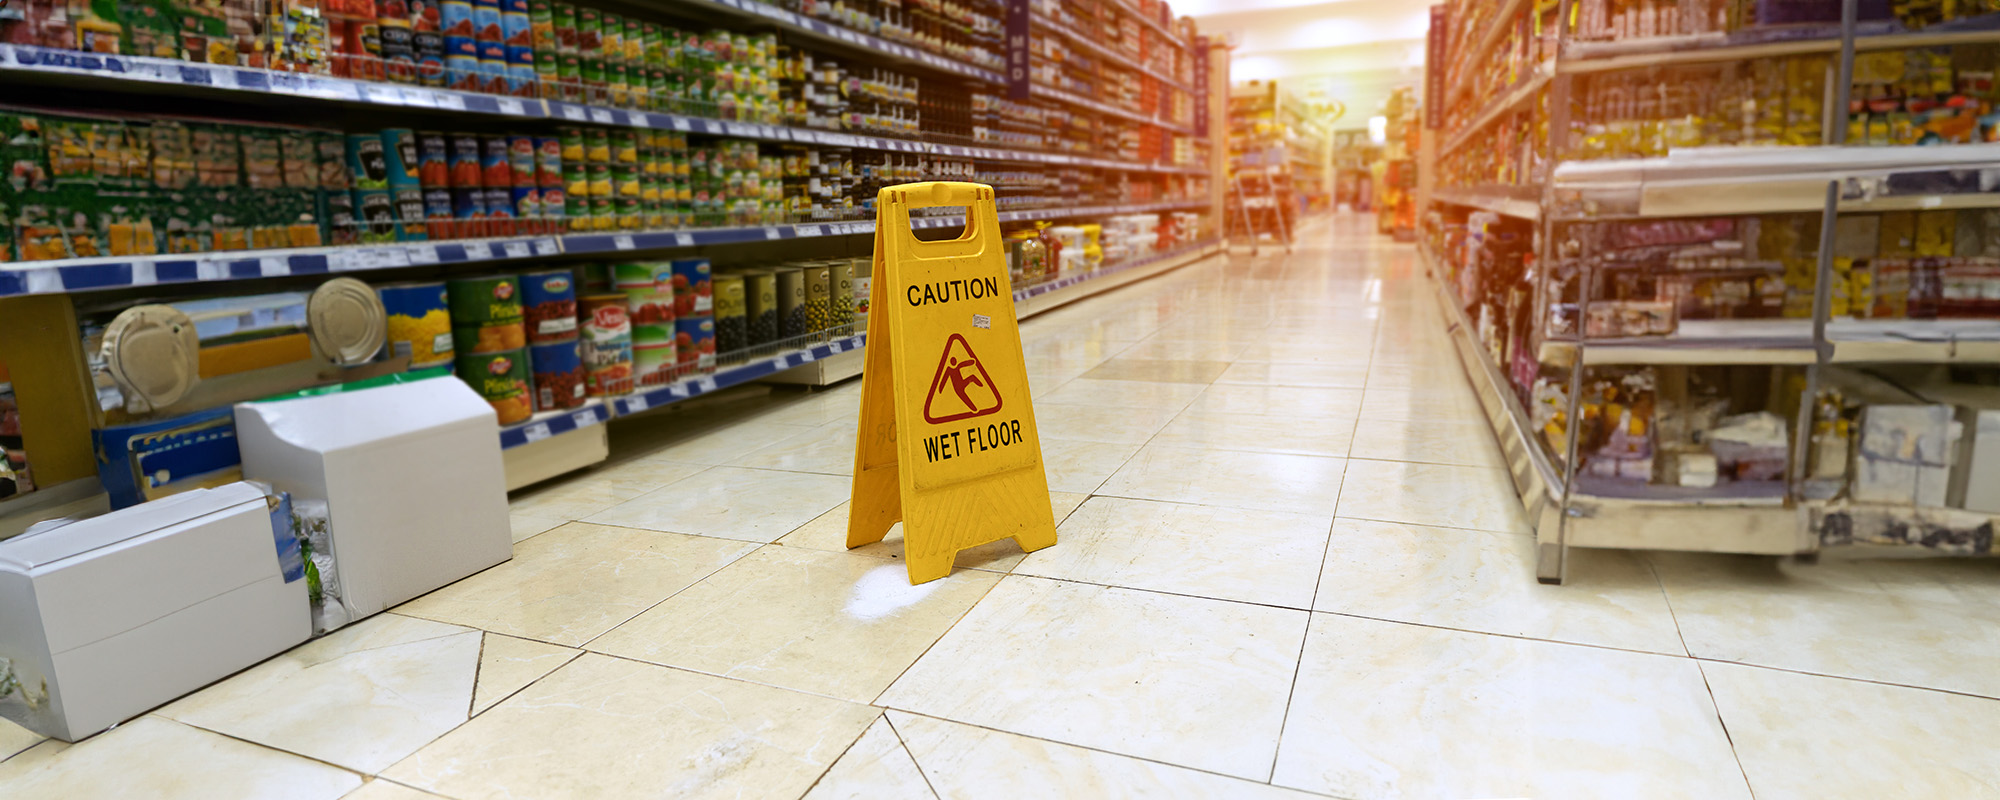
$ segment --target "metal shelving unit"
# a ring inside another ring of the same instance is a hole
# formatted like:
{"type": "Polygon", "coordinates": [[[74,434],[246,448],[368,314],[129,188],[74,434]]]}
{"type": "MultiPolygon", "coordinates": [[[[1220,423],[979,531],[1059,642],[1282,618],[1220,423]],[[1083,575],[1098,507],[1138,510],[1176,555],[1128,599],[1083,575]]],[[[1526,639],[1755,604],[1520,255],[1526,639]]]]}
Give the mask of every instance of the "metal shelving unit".
{"type": "MultiPolygon", "coordinates": [[[[1453,283],[1453,272],[1430,246],[1422,250],[1455,349],[1503,451],[1538,544],[1538,577],[1549,584],[1563,581],[1569,547],[1684,550],[1789,555],[1817,553],[1835,532],[1866,524],[1960,531],[2000,524],[2000,516],[1958,509],[1854,503],[1806,475],[1819,394],[1833,368],[1854,365],[2000,365],[2000,323],[1990,319],[1835,319],[1830,305],[1836,221],[1841,213],[2000,208],[2000,195],[1965,177],[2000,170],[2000,151],[1989,145],[1845,147],[1846,116],[1829,114],[1822,127],[1823,147],[1695,148],[1644,159],[1565,161],[1553,150],[1553,137],[1567,134],[1571,83],[1575,76],[1608,71],[1818,53],[1835,56],[1828,108],[1846,109],[1855,51],[2000,42],[2000,16],[1989,15],[1926,31],[1856,30],[1854,0],[1848,0],[1843,26],[1757,34],[1576,42],[1562,29],[1552,58],[1445,136],[1441,157],[1468,147],[1487,127],[1546,93],[1545,134],[1529,140],[1545,156],[1519,186],[1440,187],[1431,197],[1440,214],[1491,212],[1533,233],[1532,303],[1525,332],[1539,367],[1567,377],[1566,403],[1556,420],[1580,420],[1584,371],[1597,366],[1774,366],[1802,374],[1789,434],[1786,478],[1724,482],[1706,489],[1601,478],[1580,472],[1576,425],[1569,426],[1567,452],[1548,446],[1511,375],[1521,364],[1498,364],[1453,283]],[[1670,335],[1602,337],[1582,332],[1605,270],[1589,230],[1595,223],[1776,213],[1818,214],[1820,220],[1810,318],[1682,320],[1670,335]],[[1550,326],[1556,303],[1575,321],[1559,333],[1550,326]]],[[[1489,51],[1511,17],[1503,16],[1469,51],[1476,58],[1489,51]]],[[[1562,0],[1555,18],[1570,19],[1571,1],[1562,0]]],[[[1523,14],[1529,6],[1509,2],[1503,14],[1523,14]]]]}

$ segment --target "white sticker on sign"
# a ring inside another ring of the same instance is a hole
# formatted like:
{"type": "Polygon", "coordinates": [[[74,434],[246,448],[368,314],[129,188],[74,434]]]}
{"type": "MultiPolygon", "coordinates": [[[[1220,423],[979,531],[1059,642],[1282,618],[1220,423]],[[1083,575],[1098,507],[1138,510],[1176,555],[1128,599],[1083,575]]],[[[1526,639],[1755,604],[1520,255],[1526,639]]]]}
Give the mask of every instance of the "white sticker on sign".
{"type": "Polygon", "coordinates": [[[630,250],[635,249],[635,242],[632,236],[628,235],[615,235],[613,241],[614,247],[618,250],[630,250]]]}
{"type": "Polygon", "coordinates": [[[550,427],[546,422],[539,422],[526,426],[523,430],[524,439],[528,442],[534,442],[549,438],[552,434],[550,427]]]}
{"type": "Polygon", "coordinates": [[[973,327],[981,329],[991,329],[991,316],[980,314],[973,314],[973,327]]]}

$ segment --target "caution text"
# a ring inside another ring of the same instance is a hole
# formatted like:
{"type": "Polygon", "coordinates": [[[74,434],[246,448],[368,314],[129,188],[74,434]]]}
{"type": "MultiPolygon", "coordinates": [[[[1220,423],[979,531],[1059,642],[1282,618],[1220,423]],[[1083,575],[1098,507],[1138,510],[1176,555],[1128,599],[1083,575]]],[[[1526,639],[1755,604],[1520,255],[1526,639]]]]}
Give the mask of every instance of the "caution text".
{"type": "Polygon", "coordinates": [[[939,304],[968,299],[977,299],[1000,295],[996,277],[972,278],[909,285],[905,294],[911,306],[939,304]]]}

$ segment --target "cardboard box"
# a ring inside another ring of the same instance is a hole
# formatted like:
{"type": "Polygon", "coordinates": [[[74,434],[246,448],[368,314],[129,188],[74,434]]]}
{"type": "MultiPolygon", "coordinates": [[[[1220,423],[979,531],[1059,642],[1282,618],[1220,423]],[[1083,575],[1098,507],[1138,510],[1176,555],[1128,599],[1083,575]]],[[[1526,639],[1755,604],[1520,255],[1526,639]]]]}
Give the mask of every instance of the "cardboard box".
{"type": "Polygon", "coordinates": [[[103,730],[303,642],[312,633],[303,571],[289,582],[280,567],[270,509],[261,490],[241,482],[212,489],[199,489],[0,542],[0,657],[11,659],[23,691],[0,701],[0,715],[42,734],[71,742],[103,730]]]}
{"type": "Polygon", "coordinates": [[[2000,514],[2000,408],[1959,408],[1959,419],[1965,435],[1961,441],[1957,462],[1954,466],[1950,496],[1951,505],[1971,511],[2000,514]]]}
{"type": "Polygon", "coordinates": [[[1952,405],[1870,405],[1863,408],[1859,443],[1852,478],[1852,499],[1861,502],[1934,507],[1945,507],[1960,431],[1952,405]]]}
{"type": "Polygon", "coordinates": [[[324,396],[236,406],[238,441],[245,477],[267,481],[301,499],[325,500],[329,509],[333,557],[344,589],[343,601],[357,621],[511,558],[511,541],[498,424],[492,407],[459,380],[440,378],[324,396]]]}

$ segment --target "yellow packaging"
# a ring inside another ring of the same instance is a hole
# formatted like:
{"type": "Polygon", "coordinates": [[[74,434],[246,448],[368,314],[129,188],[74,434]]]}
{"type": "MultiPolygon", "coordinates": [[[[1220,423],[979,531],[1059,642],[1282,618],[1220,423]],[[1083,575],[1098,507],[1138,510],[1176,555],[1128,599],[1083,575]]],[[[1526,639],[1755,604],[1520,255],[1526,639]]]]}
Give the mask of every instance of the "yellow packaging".
{"type": "Polygon", "coordinates": [[[1915,255],[1922,257],[1951,257],[1953,253],[1953,243],[1956,233],[1956,210],[1933,210],[1916,213],[1915,255]]]}

